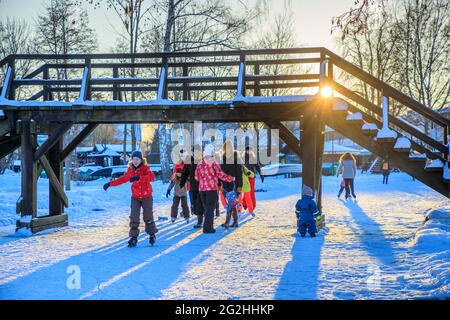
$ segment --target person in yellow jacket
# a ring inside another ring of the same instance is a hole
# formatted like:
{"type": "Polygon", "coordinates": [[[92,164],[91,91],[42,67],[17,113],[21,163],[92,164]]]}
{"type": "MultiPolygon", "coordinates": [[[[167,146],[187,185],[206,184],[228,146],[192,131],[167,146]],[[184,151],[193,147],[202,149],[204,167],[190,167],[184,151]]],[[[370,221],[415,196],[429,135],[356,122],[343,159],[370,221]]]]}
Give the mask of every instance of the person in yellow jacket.
{"type": "Polygon", "coordinates": [[[239,200],[243,207],[247,209],[249,213],[253,216],[255,216],[254,211],[254,207],[251,195],[251,187],[250,183],[249,178],[253,178],[255,177],[255,173],[250,170],[245,166],[243,166],[242,174],[243,178],[242,179],[243,181],[240,195],[239,196],[239,200]]]}

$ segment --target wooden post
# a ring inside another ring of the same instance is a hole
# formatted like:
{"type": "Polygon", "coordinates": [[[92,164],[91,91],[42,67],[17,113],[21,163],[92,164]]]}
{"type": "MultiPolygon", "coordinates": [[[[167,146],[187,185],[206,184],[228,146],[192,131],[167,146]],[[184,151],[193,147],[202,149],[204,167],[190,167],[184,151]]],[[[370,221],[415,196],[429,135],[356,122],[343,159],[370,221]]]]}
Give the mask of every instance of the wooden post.
{"type": "MultiPolygon", "coordinates": [[[[49,150],[48,155],[48,161],[57,179],[62,186],[63,184],[63,161],[62,157],[63,143],[63,137],[61,137],[55,145],[49,150]]],[[[49,215],[61,215],[64,211],[64,207],[59,194],[58,193],[51,183],[49,183],[49,215]]]]}
{"type": "Polygon", "coordinates": [[[316,174],[317,170],[316,163],[316,153],[317,149],[316,145],[317,141],[317,125],[315,116],[313,108],[309,108],[304,114],[303,118],[301,122],[302,126],[301,142],[302,176],[302,189],[304,185],[305,185],[313,189],[315,193],[317,192],[316,187],[316,174]]]}
{"type": "MultiPolygon", "coordinates": [[[[50,91],[48,86],[44,85],[43,88],[43,100],[46,101],[50,100],[50,91]]],[[[49,78],[49,68],[46,66],[43,71],[43,78],[44,80],[48,80],[49,78]]]]}
{"type": "Polygon", "coordinates": [[[167,57],[163,57],[162,62],[159,82],[157,94],[157,100],[167,99],[168,97],[168,88],[167,84],[168,70],[168,61],[167,57]]]}
{"type": "MultiPolygon", "coordinates": [[[[119,85],[116,83],[114,83],[113,86],[113,99],[114,101],[118,101],[119,99],[119,85]]],[[[114,67],[113,70],[113,78],[115,79],[119,78],[119,71],[117,67],[114,67]]]]}
{"type": "MultiPolygon", "coordinates": [[[[22,217],[27,216],[36,217],[37,209],[37,183],[36,170],[37,172],[36,164],[34,160],[34,154],[33,147],[35,136],[33,130],[32,120],[27,119],[22,121],[20,125],[21,133],[21,142],[22,164],[22,200],[23,198],[21,215],[22,217]]],[[[18,224],[19,229],[22,225],[18,224]]]]}
{"type": "Polygon", "coordinates": [[[324,144],[325,138],[324,134],[325,126],[320,116],[320,113],[317,114],[316,123],[317,128],[316,135],[316,174],[315,181],[316,185],[315,187],[317,206],[319,211],[322,212],[322,168],[323,160],[324,144]]]}
{"type": "Polygon", "coordinates": [[[15,61],[12,59],[9,63],[8,65],[11,67],[11,83],[9,87],[8,98],[10,100],[14,100],[16,99],[15,94],[16,91],[14,82],[15,74],[15,61]]]}
{"type": "MultiPolygon", "coordinates": [[[[189,100],[191,99],[190,94],[189,87],[188,83],[183,83],[183,100],[189,100]]],[[[188,66],[183,66],[183,77],[188,77],[189,73],[188,72],[188,66]]]]}
{"type": "MultiPolygon", "coordinates": [[[[259,81],[255,81],[254,83],[255,87],[254,92],[254,96],[261,96],[260,82],[259,81]]],[[[255,64],[254,67],[254,73],[255,75],[259,75],[260,73],[260,66],[259,64],[255,64]]]]}
{"type": "Polygon", "coordinates": [[[389,124],[388,126],[389,121],[388,117],[389,111],[389,99],[383,93],[382,100],[382,118],[383,128],[384,130],[388,130],[389,128],[389,124]]]}
{"type": "Polygon", "coordinates": [[[238,74],[237,87],[237,97],[242,98],[246,96],[245,73],[245,55],[241,55],[240,58],[239,70],[238,74]]]}
{"type": "Polygon", "coordinates": [[[86,85],[85,97],[82,97],[86,100],[91,100],[92,98],[92,92],[90,84],[91,72],[92,68],[91,67],[91,59],[85,59],[85,64],[87,68],[88,72],[87,76],[86,85]]]}

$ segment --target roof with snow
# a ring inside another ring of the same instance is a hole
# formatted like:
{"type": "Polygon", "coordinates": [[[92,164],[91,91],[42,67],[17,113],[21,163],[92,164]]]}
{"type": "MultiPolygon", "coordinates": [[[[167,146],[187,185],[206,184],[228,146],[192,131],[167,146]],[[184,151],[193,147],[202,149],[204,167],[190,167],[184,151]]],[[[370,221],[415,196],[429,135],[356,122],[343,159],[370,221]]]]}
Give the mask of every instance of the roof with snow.
{"type": "MultiPolygon", "coordinates": [[[[98,151],[103,151],[101,150],[108,149],[119,153],[123,153],[124,148],[123,144],[96,144],[95,146],[98,151]]],[[[131,145],[126,145],[126,147],[125,149],[127,153],[130,153],[134,151],[131,145]]],[[[139,149],[139,145],[138,144],[137,149],[139,149]]]]}
{"type": "Polygon", "coordinates": [[[90,146],[92,147],[77,147],[76,149],[76,153],[83,153],[92,152],[94,151],[94,147],[90,146]]]}
{"type": "Polygon", "coordinates": [[[121,154],[115,151],[108,148],[107,148],[102,151],[101,152],[88,154],[88,157],[120,157],[121,155],[121,154]]]}

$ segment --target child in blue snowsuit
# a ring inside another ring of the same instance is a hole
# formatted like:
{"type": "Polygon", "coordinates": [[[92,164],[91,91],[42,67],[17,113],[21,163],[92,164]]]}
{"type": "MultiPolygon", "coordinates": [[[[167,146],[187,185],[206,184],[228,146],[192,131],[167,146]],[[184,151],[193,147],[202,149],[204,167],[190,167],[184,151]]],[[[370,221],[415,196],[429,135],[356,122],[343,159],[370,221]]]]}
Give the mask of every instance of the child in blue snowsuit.
{"type": "Polygon", "coordinates": [[[316,237],[317,229],[315,221],[315,216],[318,212],[317,206],[314,197],[314,193],[312,189],[304,184],[302,192],[302,198],[298,201],[296,205],[296,210],[297,222],[298,231],[303,238],[308,230],[310,237],[316,237]]]}

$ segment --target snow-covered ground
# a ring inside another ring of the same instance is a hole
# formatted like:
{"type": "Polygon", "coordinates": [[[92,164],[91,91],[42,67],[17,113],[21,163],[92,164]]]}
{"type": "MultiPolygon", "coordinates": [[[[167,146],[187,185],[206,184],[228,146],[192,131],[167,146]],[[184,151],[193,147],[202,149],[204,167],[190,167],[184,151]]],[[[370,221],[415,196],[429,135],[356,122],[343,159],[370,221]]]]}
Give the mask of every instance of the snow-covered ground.
{"type": "MultiPolygon", "coordinates": [[[[337,200],[336,195],[340,180],[334,177],[324,177],[324,210],[327,220],[327,228],[316,238],[301,238],[296,235],[294,209],[302,179],[267,178],[263,185],[258,181],[257,189],[265,190],[257,193],[258,204],[255,218],[242,214],[240,228],[226,232],[221,227],[215,235],[204,235],[181,220],[172,225],[169,221],[158,221],[159,232],[156,247],[148,247],[146,235],[142,234],[137,248],[126,248],[130,191],[127,185],[103,191],[101,187],[105,180],[90,182],[82,186],[73,185],[73,190],[68,193],[71,206],[66,210],[70,218],[70,226],[58,230],[46,231],[30,237],[14,237],[15,203],[18,198],[20,175],[9,173],[0,177],[0,279],[0,299],[373,299],[442,298],[450,296],[450,208],[448,200],[404,174],[391,174],[389,185],[382,185],[381,175],[359,175],[355,181],[358,202],[337,200]],[[78,270],[80,275],[80,288],[71,284],[78,270]]],[[[170,200],[165,198],[166,185],[154,182],[155,216],[169,216],[170,200]]],[[[39,185],[40,199],[38,205],[41,214],[46,214],[48,181],[40,178],[39,185]]],[[[222,223],[224,217],[218,217],[216,224],[222,223]]]]}

